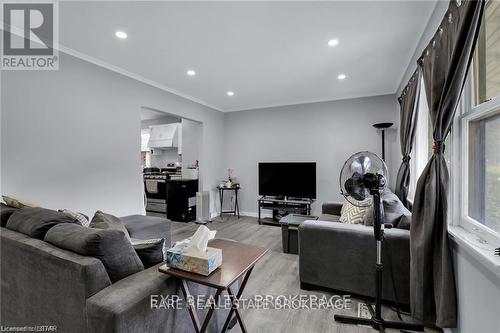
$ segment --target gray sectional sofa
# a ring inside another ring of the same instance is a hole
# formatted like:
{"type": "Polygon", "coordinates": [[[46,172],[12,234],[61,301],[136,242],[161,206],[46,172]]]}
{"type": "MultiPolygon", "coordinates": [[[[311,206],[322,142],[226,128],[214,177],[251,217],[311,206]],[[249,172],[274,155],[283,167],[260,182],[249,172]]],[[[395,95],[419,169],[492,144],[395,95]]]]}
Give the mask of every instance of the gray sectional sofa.
{"type": "MultiPolygon", "coordinates": [[[[360,224],[350,224],[338,222],[343,204],[337,203],[325,203],[322,208],[322,215],[318,221],[305,221],[299,228],[299,265],[301,288],[306,289],[324,288],[364,297],[375,297],[375,277],[376,245],[374,237],[373,227],[360,224]]],[[[383,300],[393,302],[397,299],[398,303],[404,306],[409,304],[409,276],[410,262],[409,239],[409,228],[411,220],[411,214],[402,204],[393,193],[387,191],[382,196],[386,217],[385,222],[393,224],[394,228],[386,229],[383,254],[384,269],[382,294],[383,300]]]]}
{"type": "MultiPolygon", "coordinates": [[[[157,271],[159,264],[112,283],[102,262],[98,258],[84,256],[58,247],[44,241],[7,228],[4,223],[0,229],[1,261],[1,326],[38,326],[45,325],[56,326],[59,332],[193,332],[193,325],[186,309],[151,309],[151,295],[178,296],[182,299],[179,280],[157,271]]],[[[132,238],[145,239],[164,237],[170,245],[170,224],[164,219],[145,219],[141,216],[129,216],[122,219],[132,238]]],[[[219,310],[214,313],[210,326],[209,332],[220,331],[228,311],[219,310]]],[[[210,288],[190,284],[189,287],[193,295],[212,295],[210,288]]],[[[200,311],[198,315],[203,316],[205,311],[200,311]]]]}

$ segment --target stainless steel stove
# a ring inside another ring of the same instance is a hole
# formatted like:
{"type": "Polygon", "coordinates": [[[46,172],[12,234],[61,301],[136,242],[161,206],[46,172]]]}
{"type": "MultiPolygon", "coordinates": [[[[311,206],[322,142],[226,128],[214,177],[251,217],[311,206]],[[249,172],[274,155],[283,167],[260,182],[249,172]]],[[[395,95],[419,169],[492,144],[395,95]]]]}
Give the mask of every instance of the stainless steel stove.
{"type": "Polygon", "coordinates": [[[171,177],[165,172],[154,171],[152,172],[147,172],[143,174],[146,200],[146,211],[152,212],[163,213],[167,214],[167,194],[166,181],[171,177]]]}

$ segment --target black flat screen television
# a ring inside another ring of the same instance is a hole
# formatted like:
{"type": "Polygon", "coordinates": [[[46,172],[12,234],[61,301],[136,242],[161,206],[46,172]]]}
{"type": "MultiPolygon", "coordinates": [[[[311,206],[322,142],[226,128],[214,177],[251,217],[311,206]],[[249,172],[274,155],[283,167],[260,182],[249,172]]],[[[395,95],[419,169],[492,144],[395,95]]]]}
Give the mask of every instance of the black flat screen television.
{"type": "Polygon", "coordinates": [[[299,198],[305,198],[316,199],[316,163],[312,162],[261,162],[259,165],[259,195],[266,196],[283,196],[299,198]]]}

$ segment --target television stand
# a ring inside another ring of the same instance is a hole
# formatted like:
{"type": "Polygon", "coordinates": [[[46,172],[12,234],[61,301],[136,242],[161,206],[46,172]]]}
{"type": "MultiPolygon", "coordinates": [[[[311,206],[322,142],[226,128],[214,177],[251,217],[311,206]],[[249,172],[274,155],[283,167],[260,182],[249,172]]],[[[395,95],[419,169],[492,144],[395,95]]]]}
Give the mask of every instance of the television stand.
{"type": "Polygon", "coordinates": [[[287,213],[291,213],[305,215],[311,215],[311,206],[314,201],[313,199],[307,199],[284,197],[273,197],[263,196],[258,199],[258,224],[280,225],[280,221],[275,221],[274,218],[262,218],[262,210],[283,211],[287,213]]]}

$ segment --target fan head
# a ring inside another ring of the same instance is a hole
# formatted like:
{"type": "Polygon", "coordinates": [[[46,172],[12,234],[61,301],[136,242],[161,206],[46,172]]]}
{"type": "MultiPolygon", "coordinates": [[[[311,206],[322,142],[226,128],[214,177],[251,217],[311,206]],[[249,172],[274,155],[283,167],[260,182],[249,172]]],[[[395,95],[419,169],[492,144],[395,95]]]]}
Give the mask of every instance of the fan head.
{"type": "Polygon", "coordinates": [[[363,151],[352,155],[345,163],[341,171],[340,178],[340,186],[342,195],[351,203],[356,206],[369,206],[372,202],[372,196],[370,192],[373,188],[383,190],[387,185],[387,168],[383,160],[374,153],[363,151]]]}

